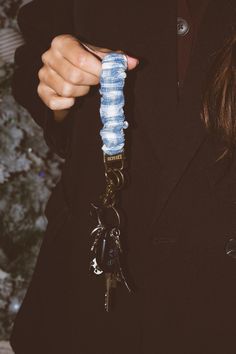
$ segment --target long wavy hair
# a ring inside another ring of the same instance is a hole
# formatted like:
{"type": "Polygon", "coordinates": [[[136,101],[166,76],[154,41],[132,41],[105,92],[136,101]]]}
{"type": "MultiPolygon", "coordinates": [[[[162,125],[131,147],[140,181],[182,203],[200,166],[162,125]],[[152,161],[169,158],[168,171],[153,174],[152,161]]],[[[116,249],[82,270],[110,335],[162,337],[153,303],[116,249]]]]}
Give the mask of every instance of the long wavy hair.
{"type": "Polygon", "coordinates": [[[232,154],[236,145],[236,31],[235,31],[216,55],[214,62],[209,72],[203,98],[202,118],[207,128],[221,137],[225,147],[223,152],[219,159],[223,158],[226,155],[232,154]]]}

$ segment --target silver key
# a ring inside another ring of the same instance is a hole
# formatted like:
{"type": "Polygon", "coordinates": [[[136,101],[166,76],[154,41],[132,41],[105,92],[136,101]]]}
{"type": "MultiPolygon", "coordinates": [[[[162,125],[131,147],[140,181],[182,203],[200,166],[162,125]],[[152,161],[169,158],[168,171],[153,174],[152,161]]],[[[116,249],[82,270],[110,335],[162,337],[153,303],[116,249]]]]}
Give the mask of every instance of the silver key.
{"type": "Polygon", "coordinates": [[[117,279],[118,281],[116,274],[110,273],[105,273],[106,288],[105,297],[105,309],[108,313],[111,308],[112,294],[112,289],[116,288],[117,284],[117,279]]]}

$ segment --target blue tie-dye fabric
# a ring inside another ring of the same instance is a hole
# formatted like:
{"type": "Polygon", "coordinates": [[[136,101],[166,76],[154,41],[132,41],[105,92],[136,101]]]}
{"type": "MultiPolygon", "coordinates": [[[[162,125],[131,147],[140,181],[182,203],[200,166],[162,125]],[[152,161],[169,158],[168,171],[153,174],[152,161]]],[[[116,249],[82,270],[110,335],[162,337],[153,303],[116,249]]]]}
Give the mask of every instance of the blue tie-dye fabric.
{"type": "Polygon", "coordinates": [[[100,114],[103,127],[100,132],[103,143],[102,149],[106,155],[114,155],[123,152],[125,141],[124,133],[123,129],[128,128],[128,123],[125,119],[123,108],[125,102],[123,90],[126,76],[127,64],[127,57],[123,54],[111,52],[105,56],[102,61],[102,70],[100,80],[100,91],[101,97],[100,114]]]}

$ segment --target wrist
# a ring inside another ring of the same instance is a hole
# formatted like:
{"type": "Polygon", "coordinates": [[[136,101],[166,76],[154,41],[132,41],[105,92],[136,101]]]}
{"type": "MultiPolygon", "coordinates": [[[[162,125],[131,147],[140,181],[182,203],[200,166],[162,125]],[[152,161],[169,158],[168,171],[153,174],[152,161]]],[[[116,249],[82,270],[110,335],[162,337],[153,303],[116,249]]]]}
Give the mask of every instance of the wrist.
{"type": "Polygon", "coordinates": [[[53,110],[53,114],[54,120],[56,120],[58,122],[62,121],[63,120],[64,120],[67,115],[69,111],[68,109],[63,109],[65,110],[53,110]]]}

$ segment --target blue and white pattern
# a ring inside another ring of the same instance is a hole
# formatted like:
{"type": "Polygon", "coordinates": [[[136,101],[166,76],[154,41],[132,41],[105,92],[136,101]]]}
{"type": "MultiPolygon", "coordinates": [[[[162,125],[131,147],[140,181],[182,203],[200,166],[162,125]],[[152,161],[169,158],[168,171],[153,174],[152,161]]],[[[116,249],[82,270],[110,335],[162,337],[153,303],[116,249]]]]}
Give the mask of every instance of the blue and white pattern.
{"type": "Polygon", "coordinates": [[[106,155],[114,155],[123,152],[125,142],[124,131],[122,131],[128,127],[128,122],[126,121],[123,109],[124,103],[124,95],[123,90],[126,76],[127,64],[127,57],[123,54],[111,52],[105,56],[102,61],[102,70],[100,80],[100,91],[101,97],[100,114],[103,127],[100,132],[103,143],[102,149],[106,155]]]}

